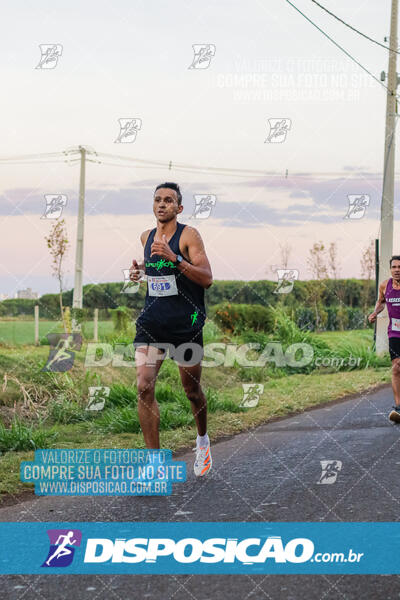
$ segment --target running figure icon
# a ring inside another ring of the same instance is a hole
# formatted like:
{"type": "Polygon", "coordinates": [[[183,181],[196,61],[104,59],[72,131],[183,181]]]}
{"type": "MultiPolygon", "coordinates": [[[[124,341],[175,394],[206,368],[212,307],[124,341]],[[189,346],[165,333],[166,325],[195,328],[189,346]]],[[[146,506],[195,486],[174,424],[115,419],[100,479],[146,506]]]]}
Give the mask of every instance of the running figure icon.
{"type": "Polygon", "coordinates": [[[74,534],[73,531],[69,531],[67,535],[60,535],[55,543],[58,546],[54,553],[49,557],[45,564],[49,566],[51,561],[55,558],[60,558],[63,556],[68,555],[72,553],[71,549],[66,546],[70,545],[74,545],[77,541],[77,540],[72,539],[74,534]],[[64,540],[61,543],[60,540],[64,540]]]}

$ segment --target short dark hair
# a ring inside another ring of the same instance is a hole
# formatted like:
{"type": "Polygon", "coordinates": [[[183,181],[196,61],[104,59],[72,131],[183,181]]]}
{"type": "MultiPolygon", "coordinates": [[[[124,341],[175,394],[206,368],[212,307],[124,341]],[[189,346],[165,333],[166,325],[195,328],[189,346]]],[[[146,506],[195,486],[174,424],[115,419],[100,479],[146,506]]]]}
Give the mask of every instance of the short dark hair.
{"type": "Polygon", "coordinates": [[[173,190],[176,191],[178,199],[178,205],[181,205],[182,201],[182,195],[178,184],[173,182],[164,182],[166,183],[159,184],[156,188],[154,192],[154,193],[160,188],[168,188],[173,190]]]}
{"type": "Polygon", "coordinates": [[[395,260],[400,260],[400,255],[393,255],[390,260],[390,268],[392,265],[392,261],[395,260]]]}

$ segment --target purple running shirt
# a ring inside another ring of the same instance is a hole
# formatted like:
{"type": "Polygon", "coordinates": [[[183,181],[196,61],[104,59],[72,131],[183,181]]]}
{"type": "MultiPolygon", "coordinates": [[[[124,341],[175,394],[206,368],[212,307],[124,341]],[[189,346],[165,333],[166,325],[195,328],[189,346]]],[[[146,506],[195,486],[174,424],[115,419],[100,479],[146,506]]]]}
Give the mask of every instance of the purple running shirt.
{"type": "Polygon", "coordinates": [[[400,289],[397,290],[393,288],[393,280],[391,277],[388,281],[385,292],[385,299],[389,316],[388,335],[389,338],[394,337],[400,338],[400,289]]]}

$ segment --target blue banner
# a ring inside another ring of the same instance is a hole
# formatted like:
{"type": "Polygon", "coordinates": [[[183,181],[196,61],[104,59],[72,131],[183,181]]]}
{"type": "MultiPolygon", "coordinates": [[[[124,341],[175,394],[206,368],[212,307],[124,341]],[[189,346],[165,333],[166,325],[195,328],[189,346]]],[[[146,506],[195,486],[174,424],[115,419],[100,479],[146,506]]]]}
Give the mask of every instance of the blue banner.
{"type": "Polygon", "coordinates": [[[399,574],[400,523],[350,523],[336,522],[332,523],[288,522],[281,523],[261,522],[106,522],[74,522],[70,523],[48,522],[1,522],[0,574],[7,574],[249,574],[399,574]]]}
{"type": "Polygon", "coordinates": [[[35,451],[35,460],[20,462],[20,477],[22,482],[31,482],[35,484],[35,494],[40,495],[67,496],[142,495],[170,495],[172,491],[172,484],[186,481],[186,462],[173,460],[171,450],[125,449],[50,449],[35,451]]]}

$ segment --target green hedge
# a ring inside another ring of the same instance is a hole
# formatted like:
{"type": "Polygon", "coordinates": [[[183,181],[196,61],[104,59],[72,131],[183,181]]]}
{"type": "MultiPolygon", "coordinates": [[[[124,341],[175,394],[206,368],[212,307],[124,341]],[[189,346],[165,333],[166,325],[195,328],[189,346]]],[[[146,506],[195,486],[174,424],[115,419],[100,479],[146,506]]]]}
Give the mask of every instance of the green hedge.
{"type": "Polygon", "coordinates": [[[257,304],[239,304],[226,302],[215,305],[209,310],[209,317],[224,331],[232,333],[239,333],[250,328],[256,331],[272,332],[274,324],[274,317],[273,312],[270,308],[257,304]]]}
{"type": "MultiPolygon", "coordinates": [[[[323,330],[333,331],[336,330],[346,330],[361,329],[372,326],[367,323],[367,316],[373,311],[373,307],[370,307],[365,311],[360,308],[341,306],[330,306],[323,308],[324,324],[323,330]]],[[[295,316],[296,324],[302,329],[313,331],[316,329],[315,314],[312,308],[304,306],[300,306],[295,312],[295,316]]]]}

